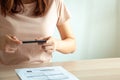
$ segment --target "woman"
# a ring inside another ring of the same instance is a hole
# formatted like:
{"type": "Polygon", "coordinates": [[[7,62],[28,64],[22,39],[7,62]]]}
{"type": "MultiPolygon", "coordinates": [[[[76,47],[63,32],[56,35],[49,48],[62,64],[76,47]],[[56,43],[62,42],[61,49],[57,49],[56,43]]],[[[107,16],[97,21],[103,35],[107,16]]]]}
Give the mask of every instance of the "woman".
{"type": "Polygon", "coordinates": [[[65,54],[71,53],[75,51],[75,47],[76,47],[75,43],[75,39],[73,34],[69,26],[69,22],[70,16],[62,0],[0,0],[0,45],[0,63],[3,64],[11,65],[13,64],[32,63],[41,63],[48,62],[51,60],[52,54],[54,51],[55,50],[65,54]],[[44,43],[37,43],[39,44],[33,43],[31,43],[25,44],[21,42],[25,40],[46,40],[46,42],[44,43]],[[61,40],[53,38],[52,36],[54,32],[55,27],[57,27],[61,37],[61,40]]]}

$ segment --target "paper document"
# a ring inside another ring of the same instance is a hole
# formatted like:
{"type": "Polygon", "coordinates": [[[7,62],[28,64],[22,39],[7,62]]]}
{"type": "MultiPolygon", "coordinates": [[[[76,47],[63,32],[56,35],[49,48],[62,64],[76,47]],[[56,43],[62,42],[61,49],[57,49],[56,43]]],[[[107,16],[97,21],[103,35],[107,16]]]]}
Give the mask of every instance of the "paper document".
{"type": "Polygon", "coordinates": [[[53,67],[48,67],[34,68],[27,68],[15,69],[15,70],[17,74],[20,78],[22,80],[80,80],[78,79],[72,74],[63,68],[64,67],[59,66],[55,66],[53,67]]]}

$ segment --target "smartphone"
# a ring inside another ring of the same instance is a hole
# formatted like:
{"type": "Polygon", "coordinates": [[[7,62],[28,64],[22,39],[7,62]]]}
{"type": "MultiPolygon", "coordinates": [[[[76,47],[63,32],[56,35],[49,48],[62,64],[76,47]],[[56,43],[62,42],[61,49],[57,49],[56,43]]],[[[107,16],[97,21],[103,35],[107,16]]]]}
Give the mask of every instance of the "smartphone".
{"type": "Polygon", "coordinates": [[[45,43],[47,41],[45,40],[31,40],[29,41],[22,41],[23,44],[30,43],[45,43]]]}

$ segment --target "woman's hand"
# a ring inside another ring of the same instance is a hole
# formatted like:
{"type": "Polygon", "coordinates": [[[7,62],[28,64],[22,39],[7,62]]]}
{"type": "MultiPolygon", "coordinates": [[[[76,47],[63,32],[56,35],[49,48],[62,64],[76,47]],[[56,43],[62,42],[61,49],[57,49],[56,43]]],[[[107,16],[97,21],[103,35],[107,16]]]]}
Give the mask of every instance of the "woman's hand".
{"type": "Polygon", "coordinates": [[[55,51],[56,49],[56,40],[52,37],[46,37],[48,38],[44,38],[41,40],[46,40],[46,42],[41,44],[40,42],[40,46],[41,45],[43,50],[48,53],[51,53],[55,51]]]}
{"type": "Polygon", "coordinates": [[[22,41],[19,40],[15,37],[17,36],[7,35],[5,37],[5,43],[6,41],[5,48],[5,52],[8,53],[14,53],[17,49],[18,45],[22,44],[22,41]]]}

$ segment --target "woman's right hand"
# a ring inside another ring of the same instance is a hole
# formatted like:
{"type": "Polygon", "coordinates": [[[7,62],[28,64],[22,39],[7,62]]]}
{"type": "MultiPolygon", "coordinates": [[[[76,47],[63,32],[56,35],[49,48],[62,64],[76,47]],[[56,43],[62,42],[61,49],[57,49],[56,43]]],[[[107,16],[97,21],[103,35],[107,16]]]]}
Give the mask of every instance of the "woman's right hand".
{"type": "Polygon", "coordinates": [[[23,43],[21,42],[23,41],[21,41],[15,36],[11,35],[7,35],[5,36],[5,40],[6,44],[5,42],[5,46],[4,50],[5,48],[5,53],[15,53],[15,51],[16,51],[18,46],[23,43]]]}

